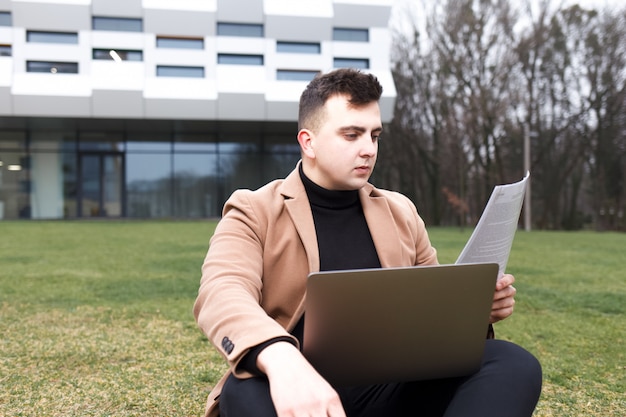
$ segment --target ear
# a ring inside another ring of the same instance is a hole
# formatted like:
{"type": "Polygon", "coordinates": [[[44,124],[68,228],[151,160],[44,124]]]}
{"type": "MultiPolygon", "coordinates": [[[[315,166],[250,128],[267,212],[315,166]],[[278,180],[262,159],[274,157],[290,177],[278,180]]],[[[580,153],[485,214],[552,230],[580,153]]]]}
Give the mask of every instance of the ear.
{"type": "Polygon", "coordinates": [[[313,144],[315,137],[314,133],[307,129],[303,129],[298,132],[297,139],[301,149],[303,155],[310,159],[315,159],[315,153],[313,144]]]}

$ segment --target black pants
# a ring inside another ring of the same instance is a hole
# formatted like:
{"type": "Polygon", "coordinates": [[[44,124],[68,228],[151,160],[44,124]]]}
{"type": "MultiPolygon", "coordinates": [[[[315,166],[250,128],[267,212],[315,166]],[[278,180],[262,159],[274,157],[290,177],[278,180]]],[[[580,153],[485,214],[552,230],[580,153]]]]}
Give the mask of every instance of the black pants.
{"type": "MultiPolygon", "coordinates": [[[[540,396],[542,381],[541,366],[535,357],[517,345],[502,340],[487,340],[482,366],[478,372],[468,377],[426,381],[385,384],[361,387],[336,387],[348,417],[390,417],[397,416],[454,417],[458,416],[469,417],[530,417],[540,396]]],[[[270,397],[268,381],[262,377],[241,380],[231,376],[224,385],[220,398],[220,417],[275,417],[276,413],[270,397]]]]}

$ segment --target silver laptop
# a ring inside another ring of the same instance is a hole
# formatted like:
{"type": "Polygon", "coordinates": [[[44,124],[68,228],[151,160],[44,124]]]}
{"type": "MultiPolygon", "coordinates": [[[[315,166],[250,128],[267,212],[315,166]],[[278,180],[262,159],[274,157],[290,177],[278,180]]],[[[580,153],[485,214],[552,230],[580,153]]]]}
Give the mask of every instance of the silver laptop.
{"type": "Polygon", "coordinates": [[[497,263],[481,263],[394,268],[319,272],[310,274],[307,284],[303,345],[303,353],[322,376],[334,385],[356,385],[446,378],[468,375],[479,369],[483,353],[498,270],[497,263]]]}

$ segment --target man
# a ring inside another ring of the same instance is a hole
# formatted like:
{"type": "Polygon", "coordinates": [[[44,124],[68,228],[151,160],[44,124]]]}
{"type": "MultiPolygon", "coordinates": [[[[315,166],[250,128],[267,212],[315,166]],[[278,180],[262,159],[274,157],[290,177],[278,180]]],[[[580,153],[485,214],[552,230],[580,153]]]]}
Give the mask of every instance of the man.
{"type": "MultiPolygon", "coordinates": [[[[202,278],[194,313],[200,327],[229,363],[230,370],[209,395],[206,416],[236,417],[251,416],[461,416],[531,416],[541,390],[541,367],[532,355],[514,344],[496,340],[487,340],[482,368],[475,374],[464,378],[355,387],[333,387],[319,375],[300,352],[306,278],[311,271],[437,264],[436,251],[431,245],[423,222],[410,200],[398,193],[377,189],[368,182],[375,163],[382,126],[378,102],[383,89],[374,76],[354,70],[342,69],[314,78],[300,98],[298,141],[302,158],[296,169],[283,180],[274,181],[255,191],[237,190],[227,202],[202,268],[202,278]]],[[[515,292],[513,276],[506,274],[496,285],[490,321],[494,323],[513,314],[515,292]]],[[[446,308],[445,294],[442,294],[442,309],[446,308]]]]}

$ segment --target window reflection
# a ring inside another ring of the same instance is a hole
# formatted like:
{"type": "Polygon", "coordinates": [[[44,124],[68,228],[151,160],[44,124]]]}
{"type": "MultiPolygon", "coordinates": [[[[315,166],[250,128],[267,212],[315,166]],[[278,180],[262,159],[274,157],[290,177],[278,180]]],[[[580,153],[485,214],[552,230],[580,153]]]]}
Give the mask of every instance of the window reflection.
{"type": "Polygon", "coordinates": [[[0,142],[0,149],[11,150],[22,150],[26,148],[26,136],[25,132],[21,131],[1,131],[2,139],[0,142]]]}
{"type": "Polygon", "coordinates": [[[261,24],[233,23],[221,22],[217,22],[217,32],[218,36],[226,36],[249,37],[264,37],[264,26],[261,24]]]}
{"type": "Polygon", "coordinates": [[[30,151],[60,151],[62,152],[75,150],[76,138],[75,132],[62,130],[39,130],[31,132],[30,143],[30,151]]]}
{"type": "Polygon", "coordinates": [[[188,49],[197,49],[201,50],[204,49],[204,38],[173,37],[157,36],[156,43],[157,48],[165,48],[188,49]]]}
{"type": "Polygon", "coordinates": [[[234,153],[230,154],[220,154],[218,164],[220,174],[226,195],[230,195],[235,190],[241,188],[255,189],[266,183],[260,174],[262,165],[258,154],[254,153],[234,153]]]}
{"type": "Polygon", "coordinates": [[[206,134],[177,134],[174,139],[174,152],[206,152],[215,153],[217,149],[216,139],[214,135],[206,134]]]}
{"type": "Polygon", "coordinates": [[[346,68],[365,69],[369,69],[369,59],[365,58],[334,58],[334,62],[333,64],[335,68],[346,68]]]}
{"type": "Polygon", "coordinates": [[[171,144],[169,140],[164,142],[150,141],[131,141],[127,142],[126,147],[129,152],[154,152],[152,151],[161,152],[170,152],[171,148],[171,144]]]}
{"type": "Polygon", "coordinates": [[[92,18],[92,30],[114,31],[143,32],[143,21],[139,18],[129,18],[107,17],[101,17],[97,16],[92,18]]]}
{"type": "Polygon", "coordinates": [[[333,40],[338,41],[361,42],[369,42],[369,29],[341,28],[333,28],[333,40]]]}
{"type": "Polygon", "coordinates": [[[157,65],[156,72],[157,77],[173,77],[196,78],[204,78],[205,72],[204,67],[184,66],[157,65]]]}
{"type": "Polygon", "coordinates": [[[64,209],[64,218],[74,218],[78,216],[77,207],[77,179],[77,159],[75,153],[64,153],[63,156],[62,168],[63,172],[63,187],[64,209]]]}
{"type": "Polygon", "coordinates": [[[174,184],[175,216],[180,217],[198,218],[215,216],[219,213],[218,202],[218,187],[217,154],[174,154],[174,184]]]}
{"type": "Polygon", "coordinates": [[[98,216],[141,218],[202,218],[219,216],[225,201],[236,188],[256,189],[272,179],[283,177],[291,171],[300,157],[294,126],[281,124],[270,128],[257,124],[237,124],[222,126],[218,129],[213,125],[199,129],[196,124],[190,132],[180,133],[165,129],[160,133],[136,130],[129,132],[96,130],[84,131],[61,124],[52,128],[0,130],[0,219],[37,218],[70,218],[98,216]]]}
{"type": "Polygon", "coordinates": [[[127,153],[126,160],[126,180],[127,202],[127,212],[129,217],[141,218],[168,217],[172,215],[171,199],[172,171],[170,154],[159,154],[127,153]]]}
{"type": "Polygon", "coordinates": [[[23,152],[0,152],[0,219],[7,218],[7,219],[30,218],[30,184],[27,155],[23,152]]]}

